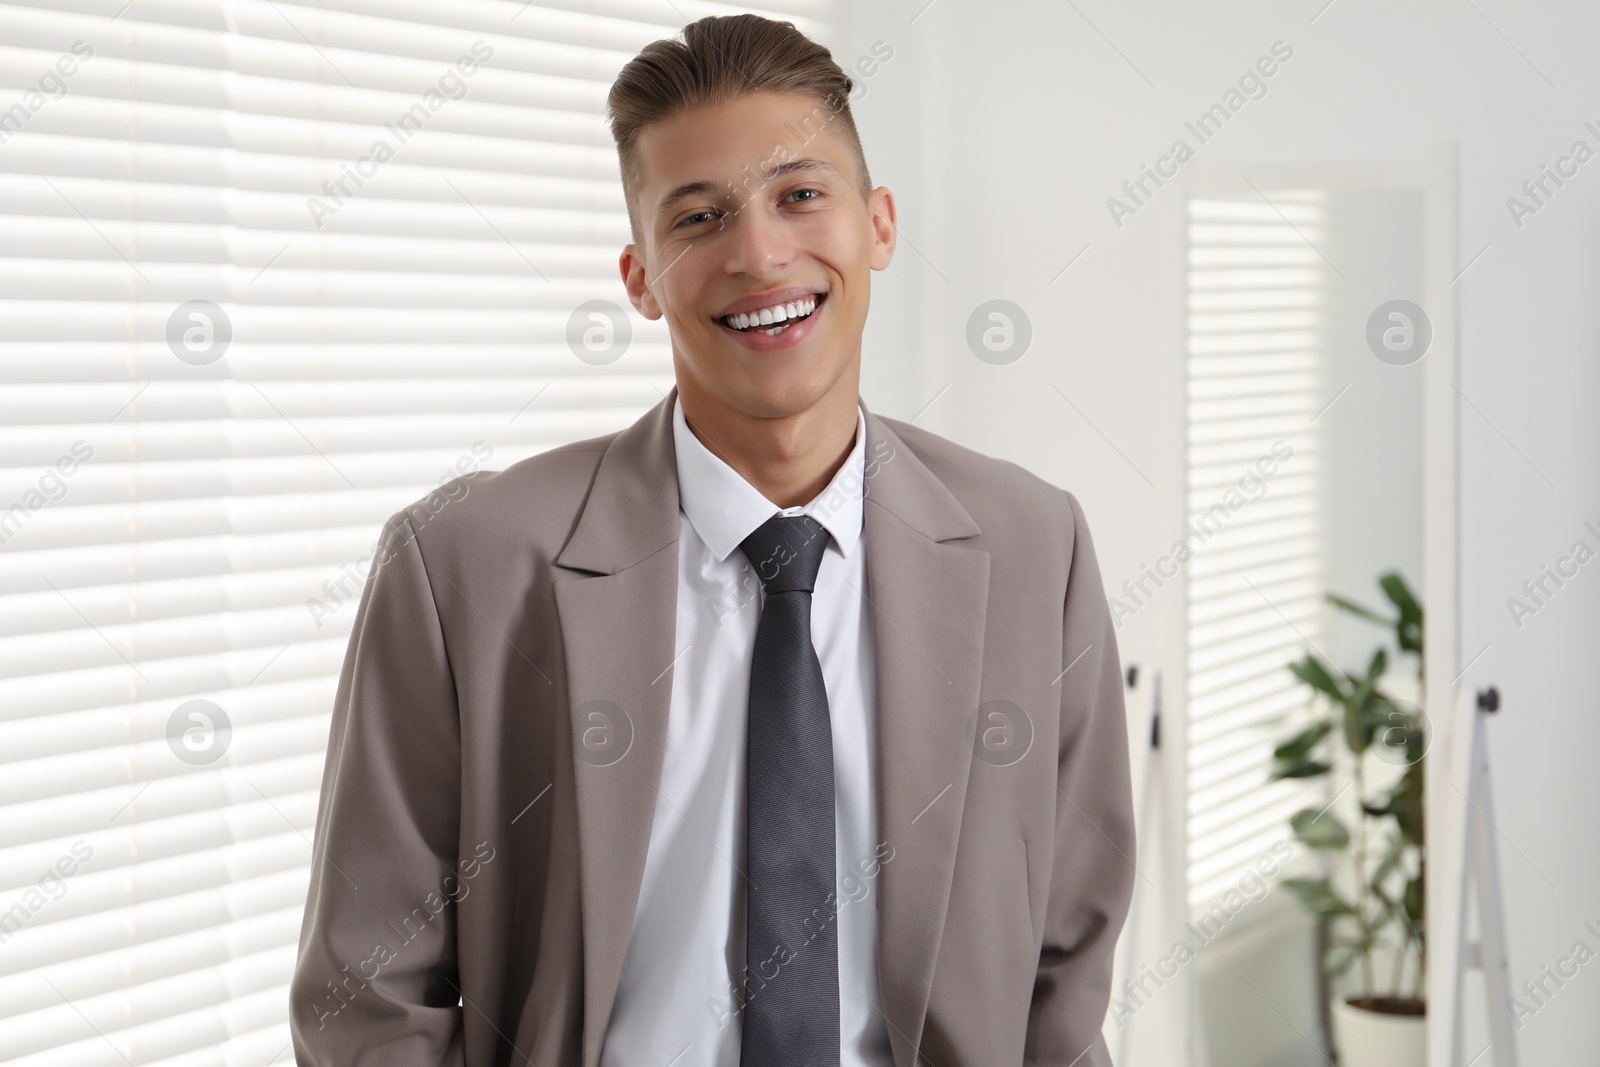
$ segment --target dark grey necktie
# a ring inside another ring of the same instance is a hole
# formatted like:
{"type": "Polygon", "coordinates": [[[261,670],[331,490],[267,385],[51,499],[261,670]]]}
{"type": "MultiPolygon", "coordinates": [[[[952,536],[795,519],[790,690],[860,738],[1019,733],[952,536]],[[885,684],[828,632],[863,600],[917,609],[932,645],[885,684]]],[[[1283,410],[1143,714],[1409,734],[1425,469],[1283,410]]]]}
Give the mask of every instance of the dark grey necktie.
{"type": "Polygon", "coordinates": [[[740,544],[766,590],[754,646],[748,717],[747,813],[747,893],[745,1001],[742,1017],[741,1067],[838,1067],[840,1061],[837,902],[831,898],[836,882],[835,805],[831,725],[824,680],[811,637],[812,592],[829,534],[810,516],[773,516],[740,544]]]}

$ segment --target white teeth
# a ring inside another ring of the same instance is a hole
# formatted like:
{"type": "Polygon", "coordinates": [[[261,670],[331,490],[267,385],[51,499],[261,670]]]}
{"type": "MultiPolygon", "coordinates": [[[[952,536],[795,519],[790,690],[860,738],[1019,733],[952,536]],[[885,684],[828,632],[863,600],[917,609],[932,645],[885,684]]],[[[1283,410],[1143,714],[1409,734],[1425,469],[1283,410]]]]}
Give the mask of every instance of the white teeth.
{"type": "MultiPolygon", "coordinates": [[[[742,330],[754,327],[780,324],[792,319],[803,317],[813,312],[818,304],[816,298],[809,297],[792,303],[774,305],[755,312],[741,313],[723,317],[723,322],[737,330],[742,330]]],[[[765,333],[777,332],[762,330],[765,333]]]]}

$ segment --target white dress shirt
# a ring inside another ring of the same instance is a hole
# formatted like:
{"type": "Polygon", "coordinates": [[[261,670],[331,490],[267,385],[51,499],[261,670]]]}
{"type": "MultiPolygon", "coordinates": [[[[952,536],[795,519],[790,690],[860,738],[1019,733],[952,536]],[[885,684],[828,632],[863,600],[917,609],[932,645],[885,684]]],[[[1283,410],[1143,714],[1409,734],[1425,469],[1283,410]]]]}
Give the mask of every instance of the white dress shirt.
{"type": "Polygon", "coordinates": [[[865,418],[860,406],[854,447],[827,488],[804,507],[780,509],[696,438],[675,401],[674,438],[681,509],[676,645],[667,744],[640,895],[601,1061],[602,1067],[738,1067],[741,1047],[740,983],[745,971],[746,740],[750,674],[763,589],[738,545],[773,514],[810,515],[830,533],[813,592],[812,635],[825,683],[832,726],[838,883],[837,929],[842,1067],[893,1067],[887,1029],[879,1004],[876,954],[878,861],[892,854],[878,846],[873,770],[875,763],[875,656],[866,587],[863,513],[865,418]]]}

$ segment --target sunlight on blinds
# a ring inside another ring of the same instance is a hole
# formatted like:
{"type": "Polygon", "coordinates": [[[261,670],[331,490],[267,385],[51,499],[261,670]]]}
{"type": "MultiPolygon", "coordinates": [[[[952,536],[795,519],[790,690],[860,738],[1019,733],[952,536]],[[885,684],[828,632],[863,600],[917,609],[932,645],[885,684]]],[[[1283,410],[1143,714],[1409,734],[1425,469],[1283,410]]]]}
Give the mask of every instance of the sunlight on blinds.
{"type": "Polygon", "coordinates": [[[1195,550],[1189,570],[1187,614],[1188,706],[1188,897],[1191,911],[1203,910],[1279,842],[1292,842],[1287,820],[1322,789],[1299,781],[1268,781],[1272,750],[1310,710],[1306,691],[1285,666],[1317,638],[1321,605],[1315,428],[1323,307],[1323,262],[1315,250],[1327,222],[1323,193],[1272,190],[1270,203],[1253,193],[1234,199],[1191,199],[1188,212],[1187,397],[1187,516],[1195,550]]]}
{"type": "MultiPolygon", "coordinates": [[[[0,4],[0,599],[0,1060],[23,1065],[252,1065],[288,1059],[287,992],[300,927],[331,696],[382,520],[456,474],[503,467],[560,443],[621,429],[663,396],[673,377],[664,328],[629,312],[615,263],[629,232],[603,102],[612,76],[642,46],[723,5],[627,0],[528,4],[515,0],[332,0],[316,5],[251,0],[57,0],[0,4]]],[[[764,10],[816,34],[822,2],[779,2],[764,10]]]]}

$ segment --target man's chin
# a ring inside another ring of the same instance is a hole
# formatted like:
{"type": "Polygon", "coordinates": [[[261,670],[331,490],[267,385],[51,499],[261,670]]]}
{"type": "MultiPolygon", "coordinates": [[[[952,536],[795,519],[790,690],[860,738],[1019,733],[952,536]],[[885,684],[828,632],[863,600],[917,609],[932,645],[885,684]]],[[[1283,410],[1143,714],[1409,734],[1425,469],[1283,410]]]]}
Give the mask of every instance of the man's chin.
{"type": "Polygon", "coordinates": [[[713,358],[696,360],[689,368],[679,359],[676,368],[681,391],[686,378],[694,392],[708,396],[719,407],[736,410],[751,418],[785,418],[806,412],[824,400],[848,370],[848,366],[833,366],[821,357],[830,352],[827,339],[818,335],[797,348],[772,352],[751,351],[736,343],[719,343],[713,338],[713,358]]]}
{"type": "Polygon", "coordinates": [[[721,402],[742,412],[749,417],[771,419],[791,417],[809,411],[825,398],[829,390],[829,383],[812,373],[801,373],[794,367],[780,373],[740,376],[737,388],[719,390],[721,402]]]}

